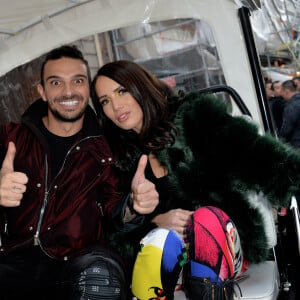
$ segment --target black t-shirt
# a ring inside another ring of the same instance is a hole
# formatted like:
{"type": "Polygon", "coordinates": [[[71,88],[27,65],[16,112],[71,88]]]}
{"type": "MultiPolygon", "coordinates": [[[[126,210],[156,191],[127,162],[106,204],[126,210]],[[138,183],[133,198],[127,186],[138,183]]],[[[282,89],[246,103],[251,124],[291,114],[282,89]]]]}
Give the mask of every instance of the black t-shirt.
{"type": "Polygon", "coordinates": [[[58,173],[63,164],[65,158],[68,152],[77,139],[79,134],[80,134],[80,131],[74,135],[67,137],[63,137],[52,134],[45,126],[41,120],[41,131],[48,143],[50,151],[50,160],[52,172],[52,177],[55,177],[58,173]]]}
{"type": "Polygon", "coordinates": [[[182,203],[178,197],[178,192],[177,187],[170,183],[169,176],[164,176],[159,178],[155,177],[155,176],[148,160],[148,163],[145,170],[145,177],[154,184],[159,195],[159,204],[157,208],[155,210],[151,217],[153,217],[153,215],[160,214],[169,211],[170,209],[179,208],[181,207],[182,203]]]}

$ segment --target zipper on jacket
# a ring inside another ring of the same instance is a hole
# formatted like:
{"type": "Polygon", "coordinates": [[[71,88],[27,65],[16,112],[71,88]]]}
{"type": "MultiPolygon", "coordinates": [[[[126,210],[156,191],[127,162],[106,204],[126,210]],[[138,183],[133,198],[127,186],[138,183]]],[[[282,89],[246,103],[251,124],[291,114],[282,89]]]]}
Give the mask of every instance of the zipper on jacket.
{"type": "MultiPolygon", "coordinates": [[[[3,233],[6,237],[8,234],[8,224],[6,214],[4,216],[5,221],[4,222],[4,228],[3,233]]],[[[0,233],[0,246],[2,246],[2,237],[0,233]]]]}
{"type": "MultiPolygon", "coordinates": [[[[43,247],[40,243],[39,236],[42,223],[45,211],[48,201],[49,194],[51,189],[52,189],[53,183],[58,176],[62,171],[63,169],[68,156],[69,156],[73,149],[86,140],[98,136],[89,136],[84,138],[79,141],[70,148],[65,157],[61,167],[59,171],[50,185],[50,186],[47,192],[48,179],[48,175],[49,169],[48,165],[47,154],[45,156],[45,190],[42,207],[40,211],[40,213],[36,232],[34,236],[34,245],[36,246],[40,245],[41,249],[43,247]]],[[[102,208],[101,206],[101,211],[103,215],[103,212],[102,208]]]]}
{"type": "Polygon", "coordinates": [[[36,232],[34,236],[34,244],[35,246],[39,245],[39,235],[42,222],[43,217],[44,215],[45,209],[48,199],[48,195],[50,194],[46,191],[44,195],[42,208],[41,209],[39,218],[36,232]]]}
{"type": "Polygon", "coordinates": [[[5,219],[4,232],[4,234],[8,235],[8,228],[7,225],[8,227],[7,219],[5,219]]]}
{"type": "MultiPolygon", "coordinates": [[[[73,149],[77,147],[80,144],[85,141],[90,139],[91,138],[100,137],[98,136],[90,136],[86,137],[80,140],[72,146],[71,147],[68,151],[67,154],[66,154],[60,169],[55,177],[56,179],[62,171],[63,169],[68,156],[69,156],[73,149]]],[[[53,182],[55,180],[54,178],[53,182]]]]}
{"type": "Polygon", "coordinates": [[[104,215],[103,209],[101,203],[99,202],[97,202],[97,205],[100,211],[101,216],[103,217],[104,215]]]}
{"type": "Polygon", "coordinates": [[[35,246],[39,245],[39,235],[43,218],[48,199],[49,191],[47,191],[48,173],[48,164],[47,155],[45,155],[45,191],[42,206],[41,208],[36,232],[34,236],[34,244],[35,246]]]}

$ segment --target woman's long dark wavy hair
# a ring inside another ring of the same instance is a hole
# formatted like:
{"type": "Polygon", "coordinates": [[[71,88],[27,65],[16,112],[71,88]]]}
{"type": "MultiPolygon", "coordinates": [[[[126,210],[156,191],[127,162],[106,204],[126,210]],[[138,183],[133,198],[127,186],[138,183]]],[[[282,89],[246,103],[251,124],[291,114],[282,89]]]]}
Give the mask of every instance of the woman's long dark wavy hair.
{"type": "Polygon", "coordinates": [[[172,89],[165,83],[157,78],[142,66],[136,63],[124,60],[120,60],[106,64],[99,69],[92,82],[91,89],[91,95],[92,101],[101,125],[109,142],[116,159],[116,165],[122,169],[127,169],[132,167],[131,162],[135,161],[141,152],[154,152],[159,151],[174,143],[176,134],[176,128],[169,118],[168,98],[173,95],[172,89]],[[135,99],[139,104],[143,112],[143,126],[138,136],[133,130],[128,131],[120,129],[109,119],[106,116],[99,101],[95,88],[96,83],[99,76],[105,76],[115,81],[127,90],[135,99]]]}

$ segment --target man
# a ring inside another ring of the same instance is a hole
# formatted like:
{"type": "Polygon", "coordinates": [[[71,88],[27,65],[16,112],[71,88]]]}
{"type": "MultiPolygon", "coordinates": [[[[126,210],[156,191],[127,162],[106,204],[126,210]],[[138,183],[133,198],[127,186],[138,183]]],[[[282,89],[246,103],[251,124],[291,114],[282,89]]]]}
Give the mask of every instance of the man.
{"type": "Polygon", "coordinates": [[[300,76],[296,76],[292,78],[292,79],[297,86],[297,91],[300,92],[300,76]]]}
{"type": "Polygon", "coordinates": [[[293,80],[288,80],[282,83],[282,95],[286,103],[285,108],[283,113],[283,117],[282,126],[280,130],[279,136],[283,138],[287,142],[296,148],[300,148],[300,94],[297,90],[297,87],[293,80]]]}
{"type": "Polygon", "coordinates": [[[274,97],[274,93],[272,89],[272,81],[270,80],[266,80],[265,83],[265,89],[268,100],[273,97],[274,97]]]}
{"type": "Polygon", "coordinates": [[[109,147],[101,132],[94,111],[88,106],[89,96],[90,74],[88,65],[81,52],[74,47],[63,46],[48,53],[41,68],[41,82],[38,87],[41,98],[31,105],[23,115],[21,124],[8,124],[0,130],[0,150],[2,165],[0,173],[0,289],[1,299],[73,299],[126,299],[126,275],[120,258],[102,239],[103,233],[114,226],[119,226],[126,230],[123,220],[132,221],[129,227],[134,227],[144,217],[135,215],[152,213],[158,203],[158,195],[153,184],[144,178],[145,157],[142,157],[132,184],[131,197],[122,200],[117,189],[118,181],[112,169],[113,161],[109,147]]]}
{"type": "Polygon", "coordinates": [[[272,82],[271,89],[273,92],[274,97],[281,97],[281,87],[282,83],[280,81],[276,80],[272,82]]]}
{"type": "Polygon", "coordinates": [[[270,108],[274,122],[275,128],[278,134],[281,127],[282,121],[282,116],[285,104],[285,103],[281,95],[281,82],[276,80],[272,82],[271,87],[271,91],[273,92],[273,96],[269,98],[269,102],[270,108]]]}

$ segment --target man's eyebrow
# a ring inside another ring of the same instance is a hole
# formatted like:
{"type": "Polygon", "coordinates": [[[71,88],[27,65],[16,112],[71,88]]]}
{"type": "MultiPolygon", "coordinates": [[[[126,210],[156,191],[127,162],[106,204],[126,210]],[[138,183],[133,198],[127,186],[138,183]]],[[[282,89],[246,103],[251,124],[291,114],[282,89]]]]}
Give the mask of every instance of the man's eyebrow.
{"type": "Polygon", "coordinates": [[[51,79],[57,79],[61,77],[55,75],[51,75],[47,77],[46,80],[47,81],[51,79]]]}
{"type": "MultiPolygon", "coordinates": [[[[72,76],[72,78],[80,78],[84,77],[84,78],[88,79],[88,76],[85,74],[74,74],[76,75],[72,76]]],[[[47,81],[50,79],[58,79],[62,78],[61,76],[57,75],[51,75],[47,77],[46,80],[47,81]]]]}
{"type": "Polygon", "coordinates": [[[77,74],[73,76],[73,78],[78,77],[82,77],[87,78],[89,77],[85,74],[77,74]]]}

